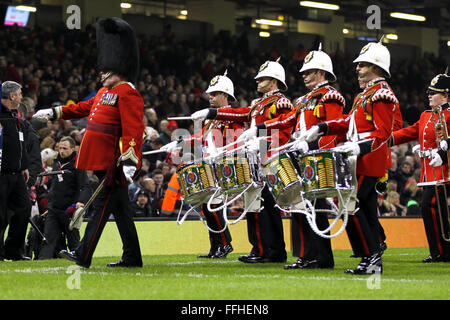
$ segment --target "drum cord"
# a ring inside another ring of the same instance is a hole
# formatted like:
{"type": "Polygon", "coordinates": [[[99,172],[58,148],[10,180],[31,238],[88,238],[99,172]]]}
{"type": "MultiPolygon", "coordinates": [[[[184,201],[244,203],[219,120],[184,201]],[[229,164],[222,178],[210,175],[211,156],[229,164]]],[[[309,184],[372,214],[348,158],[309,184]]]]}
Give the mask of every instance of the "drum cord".
{"type": "MultiPolygon", "coordinates": [[[[227,217],[225,210],[224,209],[223,215],[225,216],[223,216],[226,223],[227,224],[231,225],[235,224],[239,222],[245,217],[248,212],[248,208],[247,210],[243,210],[245,211],[233,222],[230,222],[227,217]]],[[[248,206],[249,209],[257,199],[258,201],[258,196],[256,196],[251,202],[248,206]]],[[[264,206],[263,206],[259,209],[262,210],[263,210],[264,206]]],[[[226,195],[225,202],[227,198],[227,196],[226,195]]],[[[261,190],[262,192],[262,187],[261,190]]]]}
{"type": "Polygon", "coordinates": [[[281,207],[276,203],[276,207],[282,211],[288,213],[300,213],[305,215],[309,224],[310,224],[312,230],[318,235],[323,238],[330,239],[336,237],[342,233],[345,229],[348,221],[348,211],[345,205],[343,210],[341,212],[339,209],[334,203],[327,200],[332,207],[332,210],[326,209],[315,209],[313,204],[307,199],[302,200],[306,206],[306,210],[286,210],[281,207]],[[316,212],[333,213],[338,213],[334,220],[327,229],[323,230],[319,230],[315,222],[316,212]],[[343,217],[343,223],[341,227],[335,234],[330,235],[326,234],[334,227],[342,215],[343,217]]]}
{"type": "MultiPolygon", "coordinates": [[[[227,220],[225,220],[225,226],[220,230],[214,230],[209,227],[202,216],[203,215],[196,210],[200,205],[201,207],[202,203],[191,206],[191,208],[187,211],[186,212],[181,219],[180,221],[179,217],[180,217],[183,205],[183,201],[182,203],[177,217],[177,224],[179,225],[183,224],[183,223],[189,214],[193,211],[198,215],[200,219],[203,224],[210,232],[215,233],[221,233],[225,231],[228,225],[227,220]]],[[[223,211],[224,216],[226,216],[226,206],[223,211]]]]}
{"type": "Polygon", "coordinates": [[[216,195],[222,188],[219,187],[210,198],[207,204],[207,209],[212,212],[216,212],[228,206],[233,203],[237,200],[244,195],[244,193],[248,191],[251,187],[257,187],[259,186],[255,183],[257,182],[252,181],[245,189],[236,196],[229,202],[228,202],[225,200],[223,205],[216,208],[211,208],[211,203],[213,199],[214,199],[216,195]]]}

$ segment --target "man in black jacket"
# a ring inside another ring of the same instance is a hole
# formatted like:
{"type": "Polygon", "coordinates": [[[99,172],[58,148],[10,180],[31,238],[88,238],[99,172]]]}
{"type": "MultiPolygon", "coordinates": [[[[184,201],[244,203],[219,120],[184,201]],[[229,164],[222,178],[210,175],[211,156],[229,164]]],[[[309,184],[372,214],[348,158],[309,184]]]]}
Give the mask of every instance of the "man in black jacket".
{"type": "Polygon", "coordinates": [[[29,121],[26,118],[27,108],[24,103],[20,103],[18,107],[18,113],[19,117],[23,120],[24,124],[24,130],[26,133],[27,140],[25,142],[27,152],[29,159],[29,179],[27,183],[28,189],[35,185],[38,174],[42,171],[42,166],[41,151],[39,137],[29,121]]]}
{"type": "Polygon", "coordinates": [[[63,174],[52,175],[48,182],[48,187],[49,193],[44,233],[47,241],[42,248],[39,254],[39,259],[50,259],[55,258],[60,248],[58,246],[62,232],[67,238],[67,244],[70,251],[74,251],[79,244],[80,238],[79,230],[75,228],[71,230],[68,229],[70,221],[69,212],[83,206],[89,199],[92,192],[86,171],[77,169],[75,167],[76,154],[75,150],[76,142],[70,137],[63,137],[59,143],[59,154],[53,166],[53,171],[63,171],[63,174]]]}
{"type": "Polygon", "coordinates": [[[29,166],[25,143],[27,139],[23,121],[17,116],[17,108],[22,99],[21,85],[13,81],[7,81],[2,84],[0,112],[0,124],[2,132],[2,141],[0,161],[0,261],[5,259],[12,260],[17,260],[30,259],[23,256],[23,250],[28,222],[31,211],[31,204],[29,195],[26,184],[29,178],[28,166],[29,166]],[[4,233],[8,224],[8,218],[7,214],[8,210],[15,212],[11,218],[14,223],[11,223],[6,241],[4,242],[4,233]]]}

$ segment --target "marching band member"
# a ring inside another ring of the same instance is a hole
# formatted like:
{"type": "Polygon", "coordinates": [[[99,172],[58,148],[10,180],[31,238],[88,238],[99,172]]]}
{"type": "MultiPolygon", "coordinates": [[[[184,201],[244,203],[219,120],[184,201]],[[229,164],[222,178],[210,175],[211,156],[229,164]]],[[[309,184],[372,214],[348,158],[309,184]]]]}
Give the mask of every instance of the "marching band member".
{"type": "Polygon", "coordinates": [[[370,43],[364,46],[359,55],[354,61],[360,86],[363,91],[356,96],[351,110],[348,116],[342,119],[325,122],[315,125],[305,133],[304,138],[309,142],[317,139],[320,135],[347,134],[347,142],[339,147],[342,151],[358,156],[356,170],[358,187],[357,191],[358,209],[350,216],[346,230],[353,248],[357,241],[363,249],[361,263],[354,269],[347,269],[345,273],[356,274],[382,273],[382,263],[379,236],[380,232],[377,214],[377,195],[375,186],[379,178],[384,176],[388,167],[389,152],[388,143],[395,122],[394,115],[398,107],[398,100],[384,78],[389,77],[390,53],[381,41],[377,43],[370,43]],[[354,139],[356,134],[358,140],[364,140],[364,142],[357,143],[354,139]]]}
{"type": "MultiPolygon", "coordinates": [[[[253,100],[250,107],[209,109],[205,109],[195,112],[191,117],[198,120],[211,119],[229,121],[242,124],[247,122],[251,123],[251,127],[255,126],[267,120],[275,118],[282,114],[290,112],[293,108],[291,101],[282,94],[280,90],[286,90],[287,86],[285,82],[285,71],[281,64],[276,61],[267,61],[261,65],[258,73],[255,77],[257,84],[257,90],[264,95],[260,98],[253,100]]],[[[265,186],[262,191],[263,209],[258,212],[247,214],[247,224],[249,240],[252,246],[250,254],[240,256],[239,260],[246,263],[285,262],[287,257],[285,247],[283,227],[280,210],[276,208],[274,199],[267,186],[265,186]]],[[[289,141],[291,135],[285,131],[279,131],[278,134],[269,131],[268,135],[273,137],[271,147],[274,145],[282,145],[289,141]]]]}
{"type": "Polygon", "coordinates": [[[429,245],[430,255],[423,260],[423,262],[450,262],[450,249],[448,216],[446,195],[450,194],[449,184],[435,185],[431,183],[442,180],[449,182],[449,171],[447,151],[448,149],[448,141],[442,138],[448,135],[445,131],[450,125],[449,97],[450,87],[450,77],[446,74],[439,74],[432,79],[427,91],[430,106],[432,110],[427,110],[422,113],[420,119],[414,124],[408,127],[394,132],[392,136],[392,144],[396,145],[418,140],[419,144],[413,147],[413,151],[419,154],[422,166],[420,182],[430,182],[430,186],[423,186],[424,190],[422,200],[421,211],[425,228],[427,239],[429,245]],[[441,112],[446,126],[438,120],[441,112]],[[442,214],[443,225],[438,215],[442,214]],[[437,150],[440,146],[443,150],[437,150]],[[441,233],[444,229],[444,235],[441,233]]]}
{"type": "MultiPolygon", "coordinates": [[[[208,141],[207,136],[211,134],[216,147],[221,147],[235,140],[238,134],[242,133],[242,126],[238,123],[234,123],[227,121],[213,120],[209,120],[203,128],[201,134],[194,135],[183,140],[185,145],[184,150],[188,147],[192,150],[196,144],[196,140],[201,142],[198,144],[208,147],[208,141]]],[[[211,108],[216,108],[229,107],[230,105],[228,101],[230,97],[235,101],[233,84],[230,78],[226,76],[226,71],[225,74],[216,76],[211,80],[208,88],[205,92],[209,94],[209,102],[211,108]]],[[[222,233],[216,233],[209,231],[209,237],[211,246],[209,253],[197,256],[200,258],[225,258],[233,249],[231,242],[232,238],[228,226],[222,233]]],[[[225,225],[223,214],[209,211],[205,202],[201,208],[210,229],[215,230],[222,230],[225,225]]],[[[171,154],[179,144],[176,140],[163,147],[171,154]]],[[[220,202],[216,201],[215,206],[219,206],[220,202]]]]}
{"type": "MultiPolygon", "coordinates": [[[[333,72],[332,60],[326,53],[322,51],[320,46],[318,51],[311,51],[305,58],[304,63],[300,71],[306,87],[310,90],[306,95],[299,97],[296,101],[296,108],[290,112],[257,125],[254,130],[248,130],[243,134],[248,140],[257,135],[257,129],[274,129],[283,130],[290,134],[293,129],[297,132],[303,132],[320,122],[338,119],[342,118],[342,114],[346,99],[329,83],[337,80],[333,72]]],[[[318,236],[312,229],[303,214],[297,213],[292,213],[292,222],[291,227],[294,255],[300,257],[295,263],[285,266],[285,269],[330,268],[334,267],[334,262],[331,245],[331,240],[318,236]]],[[[305,152],[311,149],[328,149],[336,146],[336,136],[323,136],[309,145],[304,141],[300,141],[295,147],[305,152]]],[[[329,227],[328,219],[326,214],[316,214],[316,222],[319,228],[323,230],[329,227]]],[[[325,199],[317,199],[315,208],[320,209],[329,209],[325,199]]]]}
{"type": "Polygon", "coordinates": [[[33,117],[39,119],[70,119],[88,117],[88,121],[74,167],[84,170],[94,170],[100,181],[104,178],[104,185],[90,208],[93,212],[92,217],[88,222],[83,238],[78,248],[70,252],[64,250],[60,252],[60,256],[70,260],[88,269],[97,244],[110,214],[114,216],[123,244],[123,255],[119,262],[107,264],[111,267],[142,267],[142,259],[137,231],[134,223],[128,196],[128,186],[136,170],[141,165],[141,148],[144,130],[143,115],[144,103],[142,97],[131,82],[136,80],[139,68],[137,42],[133,29],[124,20],[117,18],[104,18],[97,22],[98,63],[103,86],[94,97],[87,101],[38,111],[33,117]]]}

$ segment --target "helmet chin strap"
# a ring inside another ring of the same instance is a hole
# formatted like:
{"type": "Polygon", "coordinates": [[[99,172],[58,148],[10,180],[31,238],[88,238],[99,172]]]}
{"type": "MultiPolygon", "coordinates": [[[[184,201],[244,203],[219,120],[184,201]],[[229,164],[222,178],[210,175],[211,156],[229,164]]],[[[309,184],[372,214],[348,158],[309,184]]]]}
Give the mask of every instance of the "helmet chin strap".
{"type": "Polygon", "coordinates": [[[275,79],[269,78],[271,79],[266,79],[268,80],[267,84],[260,88],[260,89],[264,89],[264,92],[262,93],[265,93],[273,90],[277,88],[272,89],[272,90],[269,88],[267,87],[269,87],[272,82],[272,80],[277,80],[275,79]],[[267,88],[269,89],[267,90],[266,90],[267,88]]]}
{"type": "Polygon", "coordinates": [[[101,78],[101,82],[103,83],[104,82],[113,75],[113,72],[106,72],[105,74],[104,72],[101,78]]]}

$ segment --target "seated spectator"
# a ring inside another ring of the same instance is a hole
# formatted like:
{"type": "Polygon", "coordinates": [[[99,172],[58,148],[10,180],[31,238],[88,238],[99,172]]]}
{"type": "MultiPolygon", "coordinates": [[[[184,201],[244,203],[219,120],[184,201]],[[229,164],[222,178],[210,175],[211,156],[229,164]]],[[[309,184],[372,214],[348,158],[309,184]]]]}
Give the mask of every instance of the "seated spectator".
{"type": "Polygon", "coordinates": [[[132,209],[134,213],[134,217],[150,217],[151,215],[151,209],[149,206],[149,191],[144,189],[142,189],[138,191],[137,195],[136,200],[132,201],[131,204],[132,209]]]}
{"type": "Polygon", "coordinates": [[[406,206],[407,208],[406,216],[421,216],[421,211],[419,202],[413,199],[410,199],[407,204],[406,206]]]}
{"type": "Polygon", "coordinates": [[[145,189],[149,191],[149,205],[151,209],[151,216],[159,216],[157,208],[156,195],[156,185],[155,181],[151,178],[145,178],[142,183],[144,188],[145,189]]]}
{"type": "MultiPolygon", "coordinates": [[[[165,160],[167,153],[163,152],[159,153],[156,153],[147,155],[143,155],[143,159],[147,159],[149,162],[149,172],[151,172],[155,169],[156,169],[159,164],[165,160]]],[[[163,140],[162,139],[158,137],[152,141],[148,140],[143,143],[142,148],[142,152],[157,150],[159,150],[164,144],[163,140]]]]}
{"type": "Polygon", "coordinates": [[[380,213],[384,216],[388,216],[392,217],[399,216],[405,216],[406,214],[406,207],[400,204],[400,196],[398,192],[394,191],[390,191],[387,196],[386,200],[383,201],[383,205],[385,209],[385,213],[380,213]]]}
{"type": "Polygon", "coordinates": [[[137,192],[141,189],[143,188],[142,182],[147,175],[147,172],[141,169],[138,169],[136,173],[133,182],[128,186],[129,194],[129,200],[131,201],[135,201],[137,196],[137,192]]]}
{"type": "Polygon", "coordinates": [[[422,190],[417,186],[417,182],[414,178],[410,178],[406,183],[403,191],[400,196],[400,203],[405,206],[409,203],[410,200],[414,200],[418,203],[420,203],[422,194],[422,190]]]}
{"type": "Polygon", "coordinates": [[[393,178],[397,181],[398,185],[397,186],[397,192],[402,193],[405,186],[407,182],[414,172],[412,169],[413,168],[409,159],[404,158],[399,168],[397,169],[393,178]]]}
{"type": "Polygon", "coordinates": [[[159,211],[160,213],[162,203],[167,185],[164,184],[164,177],[162,173],[161,169],[155,169],[154,171],[153,169],[151,176],[153,180],[154,180],[156,185],[155,196],[155,200],[157,204],[158,213],[159,211]]]}

